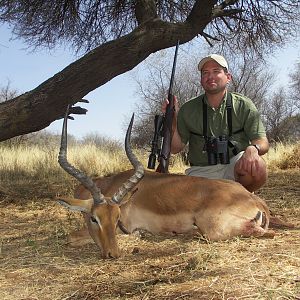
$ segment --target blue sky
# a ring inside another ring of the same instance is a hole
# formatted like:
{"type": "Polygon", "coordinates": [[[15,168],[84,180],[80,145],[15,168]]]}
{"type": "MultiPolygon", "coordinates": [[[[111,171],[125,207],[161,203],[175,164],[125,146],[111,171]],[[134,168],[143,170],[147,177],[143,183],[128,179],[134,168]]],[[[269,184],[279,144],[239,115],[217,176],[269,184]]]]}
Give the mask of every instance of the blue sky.
{"type": "MultiPolygon", "coordinates": [[[[134,105],[138,100],[135,93],[136,89],[136,85],[131,75],[131,71],[119,76],[85,96],[91,103],[81,105],[89,110],[86,116],[76,116],[75,121],[70,122],[68,132],[80,138],[89,133],[95,133],[123,141],[124,131],[124,125],[134,110],[134,105]]],[[[22,93],[31,90],[53,75],[60,71],[77,58],[74,55],[66,50],[58,49],[54,51],[44,50],[39,50],[35,52],[30,52],[20,40],[9,40],[12,36],[10,30],[2,25],[0,28],[0,60],[1,64],[0,73],[0,85],[5,87],[9,80],[12,87],[22,93]]],[[[289,84],[288,79],[288,74],[293,68],[294,62],[300,62],[300,43],[299,41],[292,44],[288,47],[283,47],[271,57],[269,59],[279,77],[278,84],[289,84]]],[[[55,133],[60,133],[62,124],[61,120],[52,123],[47,129],[55,133]]]]}
{"type": "MultiPolygon", "coordinates": [[[[135,83],[129,72],[113,79],[109,82],[85,96],[84,98],[89,100],[90,104],[80,104],[88,110],[88,115],[76,116],[74,121],[69,121],[68,132],[79,138],[89,133],[97,133],[104,136],[122,140],[125,133],[124,125],[131,115],[134,109],[134,104],[137,100],[135,97],[135,83]]],[[[54,51],[44,50],[40,50],[36,52],[30,52],[22,42],[18,40],[10,41],[11,33],[8,29],[2,26],[0,29],[0,61],[1,65],[0,72],[0,86],[5,86],[9,80],[11,88],[17,89],[21,93],[31,90],[64,68],[76,59],[74,55],[66,50],[58,49],[54,51]]],[[[61,133],[62,119],[52,123],[47,129],[55,133],[61,133]]]]}

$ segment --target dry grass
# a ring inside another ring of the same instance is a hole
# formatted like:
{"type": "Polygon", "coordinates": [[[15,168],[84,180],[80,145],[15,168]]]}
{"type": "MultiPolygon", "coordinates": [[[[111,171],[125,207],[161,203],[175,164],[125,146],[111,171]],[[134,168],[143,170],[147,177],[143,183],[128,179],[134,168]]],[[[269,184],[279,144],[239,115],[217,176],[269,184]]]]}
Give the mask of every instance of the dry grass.
{"type": "Polygon", "coordinates": [[[300,142],[298,142],[294,144],[288,144],[278,143],[271,147],[270,150],[265,156],[266,162],[267,160],[269,170],[275,170],[282,169],[280,170],[295,169],[299,169],[300,167],[300,142]]]}
{"type": "MultiPolygon", "coordinates": [[[[272,212],[297,225],[295,230],[278,230],[274,239],[246,239],[238,238],[228,241],[211,243],[199,237],[185,236],[167,237],[144,234],[140,237],[133,235],[119,235],[119,244],[123,251],[121,259],[115,260],[101,260],[98,248],[92,243],[79,249],[72,249],[66,242],[66,234],[81,227],[82,221],[80,214],[70,212],[59,206],[53,200],[53,196],[57,193],[71,192],[74,184],[56,165],[56,152],[39,158],[40,168],[36,168],[29,158],[22,161],[23,166],[11,158],[11,165],[15,172],[22,172],[14,176],[2,151],[1,174],[1,201],[0,284],[0,299],[8,300],[15,299],[26,300],[43,299],[69,299],[73,300],[92,299],[242,299],[294,300],[300,299],[300,205],[300,169],[280,170],[278,166],[272,168],[268,182],[258,193],[267,200],[272,212]],[[40,174],[44,161],[48,163],[50,176],[40,174]]],[[[70,149],[69,158],[77,163],[94,168],[90,173],[105,174],[129,167],[123,154],[116,154],[117,163],[103,171],[95,166],[99,161],[100,152],[97,159],[86,154],[84,159],[70,149]]],[[[170,169],[180,172],[185,166],[175,166],[170,169]]],[[[21,156],[24,152],[7,154],[16,157],[21,156]]],[[[107,161],[112,163],[108,156],[107,161]]]]}
{"type": "MultiPolygon", "coordinates": [[[[5,195],[9,194],[17,197],[21,196],[26,199],[30,199],[33,197],[50,197],[57,192],[65,194],[67,193],[71,194],[75,186],[78,182],[61,169],[57,161],[58,149],[54,148],[47,148],[43,149],[37,146],[28,147],[24,146],[20,146],[15,148],[0,147],[0,193],[5,195]]],[[[94,145],[80,145],[71,147],[68,152],[68,158],[71,163],[81,170],[91,176],[101,176],[122,171],[131,167],[124,151],[118,150],[112,151],[99,149],[94,145]]]]}

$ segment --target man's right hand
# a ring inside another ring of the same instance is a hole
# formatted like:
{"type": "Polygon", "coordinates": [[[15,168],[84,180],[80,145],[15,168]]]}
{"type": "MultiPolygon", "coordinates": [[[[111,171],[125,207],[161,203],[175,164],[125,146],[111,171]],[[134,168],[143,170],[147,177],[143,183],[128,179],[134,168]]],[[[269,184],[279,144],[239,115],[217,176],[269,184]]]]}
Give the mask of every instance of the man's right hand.
{"type": "MultiPolygon", "coordinates": [[[[169,102],[168,99],[165,99],[162,104],[161,109],[162,113],[165,114],[166,112],[167,104],[168,106],[169,102]]],[[[179,110],[179,104],[176,96],[172,96],[174,97],[174,101],[175,113],[177,114],[179,110]]]]}
{"type": "MultiPolygon", "coordinates": [[[[177,130],[177,116],[179,109],[179,104],[176,96],[172,96],[174,97],[174,104],[175,112],[173,120],[172,129],[173,133],[171,147],[171,153],[173,153],[174,154],[179,152],[184,148],[185,144],[182,143],[180,136],[177,130]]],[[[163,101],[161,108],[162,113],[165,114],[167,106],[169,103],[168,99],[164,100],[166,101],[163,101]]]]}

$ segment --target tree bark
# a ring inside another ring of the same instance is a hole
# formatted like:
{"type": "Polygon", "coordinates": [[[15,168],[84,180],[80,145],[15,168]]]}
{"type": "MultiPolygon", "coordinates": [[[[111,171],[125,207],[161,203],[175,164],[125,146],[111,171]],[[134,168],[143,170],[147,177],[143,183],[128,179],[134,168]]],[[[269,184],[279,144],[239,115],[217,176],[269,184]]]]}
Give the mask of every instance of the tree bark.
{"type": "Polygon", "coordinates": [[[181,44],[192,40],[197,34],[201,34],[206,26],[213,19],[213,7],[216,1],[201,1],[196,1],[195,6],[190,15],[185,22],[179,23],[169,23],[157,18],[152,19],[148,19],[140,24],[136,29],[129,34],[113,41],[108,42],[96,48],[55,75],[44,82],[36,88],[13,99],[0,104],[0,141],[24,134],[40,130],[46,127],[54,121],[60,118],[64,115],[67,104],[74,104],[82,99],[86,94],[99,87],[118,75],[130,70],[147,58],[150,54],[162,49],[174,46],[179,39],[181,44]]]}

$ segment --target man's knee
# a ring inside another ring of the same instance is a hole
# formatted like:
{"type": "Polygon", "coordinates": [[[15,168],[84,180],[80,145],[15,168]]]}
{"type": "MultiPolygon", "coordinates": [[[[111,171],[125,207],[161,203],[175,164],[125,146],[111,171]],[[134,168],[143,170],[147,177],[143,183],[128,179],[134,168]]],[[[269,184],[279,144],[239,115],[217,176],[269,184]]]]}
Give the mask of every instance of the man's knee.
{"type": "Polygon", "coordinates": [[[267,179],[267,176],[263,176],[257,177],[246,174],[247,175],[242,175],[237,177],[236,181],[243,185],[248,191],[252,192],[257,190],[264,185],[267,179]]]}

